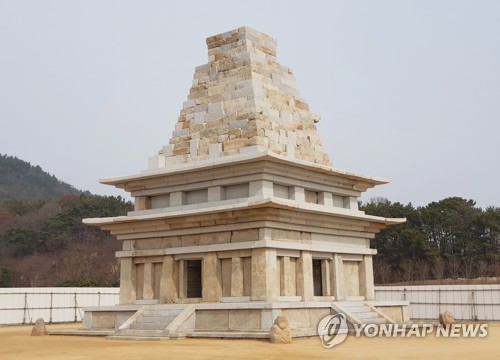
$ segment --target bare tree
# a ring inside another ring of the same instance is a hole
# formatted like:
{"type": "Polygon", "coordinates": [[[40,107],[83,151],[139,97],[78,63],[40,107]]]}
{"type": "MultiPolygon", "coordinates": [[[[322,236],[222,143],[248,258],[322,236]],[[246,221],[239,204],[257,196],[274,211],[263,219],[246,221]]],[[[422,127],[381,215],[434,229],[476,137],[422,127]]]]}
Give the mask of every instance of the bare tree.
{"type": "Polygon", "coordinates": [[[467,279],[471,279],[475,277],[475,261],[472,257],[467,257],[462,260],[462,266],[461,268],[463,277],[467,279]]]}
{"type": "Polygon", "coordinates": [[[500,282],[500,262],[498,259],[496,262],[492,264],[492,268],[494,276],[498,279],[496,280],[500,282]]]}
{"type": "Polygon", "coordinates": [[[415,276],[418,280],[423,281],[429,279],[430,267],[427,261],[423,260],[417,260],[415,263],[415,268],[414,270],[415,276]]]}
{"type": "Polygon", "coordinates": [[[410,260],[406,261],[401,264],[401,272],[402,280],[406,282],[410,282],[414,280],[415,278],[415,269],[414,262],[410,260]]]}
{"type": "Polygon", "coordinates": [[[485,281],[487,276],[488,276],[488,265],[485,261],[479,260],[481,261],[478,261],[476,269],[477,275],[477,276],[482,278],[483,281],[485,281]]]}
{"type": "Polygon", "coordinates": [[[391,265],[386,262],[387,261],[381,260],[375,260],[374,263],[374,274],[375,280],[377,284],[385,284],[389,282],[391,277],[392,269],[391,265]]]}
{"type": "Polygon", "coordinates": [[[443,259],[442,258],[438,258],[433,262],[431,270],[433,275],[434,279],[438,280],[442,280],[444,278],[445,270],[445,263],[443,259]]]}
{"type": "Polygon", "coordinates": [[[447,273],[449,277],[453,279],[457,279],[460,275],[460,265],[459,260],[455,257],[457,256],[453,256],[448,259],[447,264],[447,273]]]}

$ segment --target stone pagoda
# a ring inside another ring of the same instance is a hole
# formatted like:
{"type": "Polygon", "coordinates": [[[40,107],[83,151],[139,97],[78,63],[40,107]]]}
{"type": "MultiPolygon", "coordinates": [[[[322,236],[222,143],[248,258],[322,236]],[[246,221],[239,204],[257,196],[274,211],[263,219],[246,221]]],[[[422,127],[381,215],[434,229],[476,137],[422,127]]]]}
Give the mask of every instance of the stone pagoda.
{"type": "Polygon", "coordinates": [[[276,62],[276,40],[247,26],[207,38],[208,63],[196,68],[191,88],[168,144],[149,160],[148,170],[136,175],[101,180],[101,182],[126,190],[135,200],[135,209],[124,217],[85,219],[83,223],[111,231],[123,245],[116,255],[120,260],[120,304],[113,307],[87,308],[85,314],[84,329],[113,329],[113,337],[168,337],[190,336],[265,337],[277,316],[287,316],[294,336],[315,334],[318,321],[326,315],[343,311],[350,323],[373,322],[403,322],[408,320],[406,303],[382,303],[374,301],[372,257],[377,251],[370,248],[370,239],[388,225],[402,223],[405,219],[390,219],[367,215],[358,209],[358,199],[365,190],[388,181],[334,169],[320,139],[316,126],[320,117],[310,112],[308,104],[300,97],[292,70],[276,62]]]}

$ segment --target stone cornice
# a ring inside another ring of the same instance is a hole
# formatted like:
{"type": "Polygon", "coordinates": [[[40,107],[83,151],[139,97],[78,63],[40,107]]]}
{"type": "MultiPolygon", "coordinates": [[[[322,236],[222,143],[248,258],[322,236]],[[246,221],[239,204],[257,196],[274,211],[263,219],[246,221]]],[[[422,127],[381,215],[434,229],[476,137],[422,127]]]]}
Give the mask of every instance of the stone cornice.
{"type": "Polygon", "coordinates": [[[203,172],[208,170],[212,171],[219,168],[233,167],[239,164],[248,164],[258,162],[267,161],[272,163],[281,164],[303,170],[307,170],[313,173],[337,177],[350,180],[356,183],[355,187],[362,191],[379,185],[388,183],[390,180],[362,175],[343,170],[296,159],[292,159],[263,150],[255,153],[240,154],[213,159],[202,160],[192,163],[184,163],[155,170],[142,172],[142,173],[128,176],[100,179],[100,183],[110,185],[130,191],[138,190],[134,183],[141,181],[148,181],[183,174],[191,177],[196,173],[203,172]]]}
{"type": "Polygon", "coordinates": [[[261,200],[238,203],[230,205],[208,206],[191,205],[194,206],[190,209],[174,208],[165,208],[163,212],[143,215],[110,217],[106,218],[92,218],[84,219],[83,223],[94,226],[115,225],[161,219],[180,218],[188,216],[219,213],[248,209],[269,208],[289,210],[297,211],[299,213],[307,213],[346,219],[361,220],[374,224],[379,224],[384,226],[403,223],[407,219],[399,218],[387,218],[368,215],[360,211],[354,211],[347,209],[332,207],[326,207],[322,205],[295,202],[291,200],[273,197],[261,200]]]}
{"type": "Polygon", "coordinates": [[[337,244],[310,244],[270,240],[255,241],[232,243],[192,246],[157,249],[121,251],[116,252],[116,257],[145,257],[184,254],[197,254],[216,251],[227,251],[260,248],[269,248],[328,253],[374,255],[378,252],[374,249],[357,246],[349,246],[337,244]]]}

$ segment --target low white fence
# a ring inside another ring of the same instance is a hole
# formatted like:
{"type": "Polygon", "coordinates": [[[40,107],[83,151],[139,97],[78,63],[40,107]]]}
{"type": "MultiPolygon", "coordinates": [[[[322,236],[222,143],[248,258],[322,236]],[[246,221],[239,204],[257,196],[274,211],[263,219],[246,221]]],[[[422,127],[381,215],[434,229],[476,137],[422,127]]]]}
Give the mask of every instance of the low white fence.
{"type": "Polygon", "coordinates": [[[489,321],[500,320],[500,284],[478,284],[476,285],[433,285],[411,286],[375,286],[375,294],[377,300],[404,300],[410,302],[410,317],[413,319],[438,319],[441,312],[450,311],[456,319],[465,320],[470,320],[489,321]]]}
{"type": "MultiPolygon", "coordinates": [[[[83,316],[83,307],[94,306],[111,306],[119,303],[119,288],[0,288],[0,324],[33,324],[39,316],[49,323],[55,323],[81,321],[83,316]]],[[[375,286],[376,300],[404,300],[410,302],[410,315],[412,319],[438,319],[439,313],[446,311],[452,312],[456,319],[485,321],[500,320],[500,284],[492,285],[436,285],[414,286],[375,286]]]]}
{"type": "Polygon", "coordinates": [[[110,306],[118,304],[119,300],[119,288],[0,288],[0,324],[32,324],[40,317],[49,323],[74,322],[81,321],[83,317],[83,307],[92,306],[110,306]]]}

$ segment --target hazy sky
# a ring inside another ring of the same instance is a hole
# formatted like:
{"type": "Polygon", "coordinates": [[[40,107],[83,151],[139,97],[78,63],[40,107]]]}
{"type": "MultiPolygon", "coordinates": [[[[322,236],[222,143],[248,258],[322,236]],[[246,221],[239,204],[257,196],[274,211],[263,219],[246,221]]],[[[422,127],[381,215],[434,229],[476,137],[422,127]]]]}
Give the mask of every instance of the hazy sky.
{"type": "Polygon", "coordinates": [[[256,1],[47,1],[0,0],[0,153],[13,155],[37,165],[78,188],[101,194],[126,194],[97,182],[99,178],[135,174],[147,168],[147,160],[168,142],[183,102],[187,97],[195,66],[207,63],[206,37],[247,25],[278,39],[278,61],[294,70],[302,97],[322,119],[318,125],[325,146],[335,167],[363,174],[391,179],[391,183],[369,191],[363,199],[382,196],[394,201],[422,205],[451,196],[473,198],[481,208],[500,203],[500,1],[438,1],[256,1]]]}

